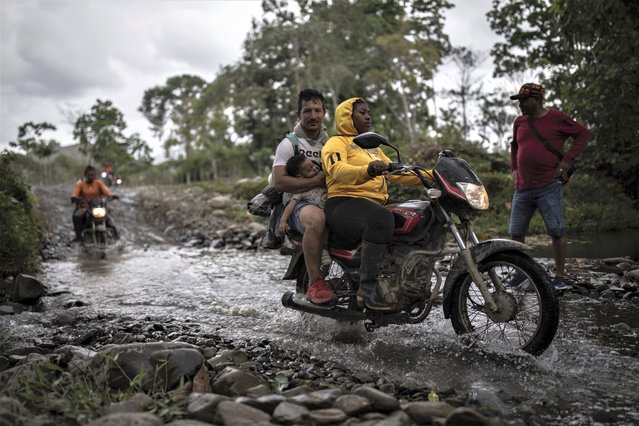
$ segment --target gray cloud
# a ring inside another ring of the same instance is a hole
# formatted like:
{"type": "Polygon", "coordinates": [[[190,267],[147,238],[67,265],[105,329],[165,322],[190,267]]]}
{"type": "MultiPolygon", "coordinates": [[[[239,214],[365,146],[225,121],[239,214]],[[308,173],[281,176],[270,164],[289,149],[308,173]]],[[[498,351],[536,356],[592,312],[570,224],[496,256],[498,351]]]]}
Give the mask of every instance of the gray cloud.
{"type": "Polygon", "coordinates": [[[71,143],[71,129],[60,110],[71,104],[78,110],[88,111],[98,98],[111,100],[124,114],[131,133],[137,132],[151,142],[147,124],[137,111],[145,89],[164,83],[168,77],[184,73],[195,74],[212,80],[221,67],[239,59],[242,43],[250,27],[252,17],[261,16],[261,0],[240,1],[230,0],[201,1],[175,0],[93,0],[1,0],[0,15],[0,97],[1,101],[0,132],[0,150],[16,136],[18,126],[27,121],[47,121],[59,127],[57,138],[64,144],[71,143]]]}

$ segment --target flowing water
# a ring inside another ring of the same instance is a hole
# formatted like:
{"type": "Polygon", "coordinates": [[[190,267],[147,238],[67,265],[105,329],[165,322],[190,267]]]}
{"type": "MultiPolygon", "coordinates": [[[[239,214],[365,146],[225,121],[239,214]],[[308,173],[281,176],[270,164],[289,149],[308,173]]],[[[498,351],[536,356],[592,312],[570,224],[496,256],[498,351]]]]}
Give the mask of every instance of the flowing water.
{"type": "MultiPolygon", "coordinates": [[[[440,306],[436,306],[424,323],[416,325],[389,326],[368,334],[361,324],[347,324],[286,309],[281,304],[281,295],[295,286],[293,282],[280,280],[286,268],[288,258],[272,252],[207,251],[166,246],[132,247],[107,260],[85,259],[80,255],[46,263],[40,278],[50,286],[52,291],[69,291],[73,297],[91,304],[97,312],[113,313],[136,317],[159,316],[193,322],[233,339],[271,339],[291,349],[305,349],[322,358],[334,360],[355,371],[381,372],[394,380],[442,389],[452,387],[459,392],[470,392],[482,403],[506,413],[519,404],[527,406],[534,424],[580,425],[594,424],[591,415],[619,425],[639,424],[639,318],[636,307],[581,298],[561,298],[561,322],[555,341],[545,354],[537,358],[518,352],[499,352],[490,348],[470,348],[465,346],[455,334],[449,321],[443,318],[440,306]]],[[[13,326],[28,334],[30,315],[15,316],[13,326]]]]}

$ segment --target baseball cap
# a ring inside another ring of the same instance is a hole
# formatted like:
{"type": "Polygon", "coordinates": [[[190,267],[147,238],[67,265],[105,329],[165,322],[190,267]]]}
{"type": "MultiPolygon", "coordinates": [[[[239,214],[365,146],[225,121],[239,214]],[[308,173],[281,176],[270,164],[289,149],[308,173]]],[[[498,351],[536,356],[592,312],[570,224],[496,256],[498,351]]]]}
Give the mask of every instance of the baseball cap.
{"type": "Polygon", "coordinates": [[[541,85],[534,83],[526,83],[522,85],[518,93],[518,94],[510,96],[510,100],[515,100],[527,98],[535,95],[543,98],[545,90],[541,85]]]}

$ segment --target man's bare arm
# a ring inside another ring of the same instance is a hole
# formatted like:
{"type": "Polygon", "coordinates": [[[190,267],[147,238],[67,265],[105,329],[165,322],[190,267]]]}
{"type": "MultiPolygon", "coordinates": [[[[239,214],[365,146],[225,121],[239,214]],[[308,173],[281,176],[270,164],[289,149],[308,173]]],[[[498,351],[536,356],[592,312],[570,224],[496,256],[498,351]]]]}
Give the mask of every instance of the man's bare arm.
{"type": "Polygon", "coordinates": [[[316,187],[324,185],[325,181],[325,173],[320,171],[319,173],[312,178],[301,178],[290,176],[286,173],[286,166],[274,166],[272,171],[273,183],[276,189],[281,192],[294,193],[299,193],[304,192],[316,187]]]}

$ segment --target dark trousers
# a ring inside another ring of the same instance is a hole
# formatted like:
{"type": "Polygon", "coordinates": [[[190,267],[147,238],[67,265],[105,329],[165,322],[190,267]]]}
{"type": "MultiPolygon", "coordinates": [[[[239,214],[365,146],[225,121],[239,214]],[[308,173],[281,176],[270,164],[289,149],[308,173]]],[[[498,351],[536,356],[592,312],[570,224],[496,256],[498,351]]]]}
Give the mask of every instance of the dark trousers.
{"type": "Polygon", "coordinates": [[[386,244],[390,242],[392,238],[394,229],[394,218],[393,214],[381,205],[366,199],[361,198],[343,197],[334,197],[327,200],[324,209],[326,216],[327,226],[331,232],[346,240],[354,242],[360,240],[378,244],[386,244]]]}

